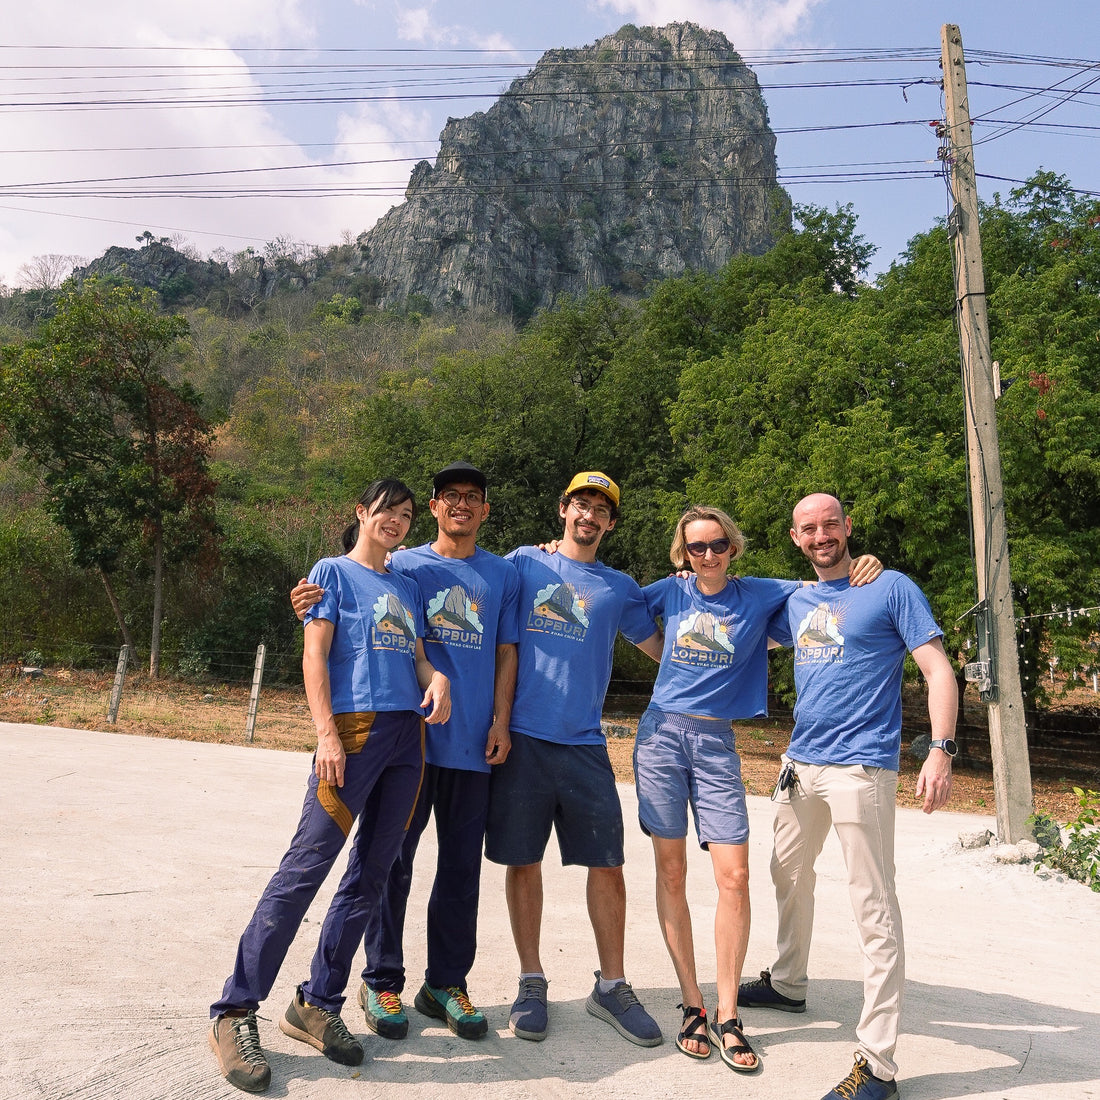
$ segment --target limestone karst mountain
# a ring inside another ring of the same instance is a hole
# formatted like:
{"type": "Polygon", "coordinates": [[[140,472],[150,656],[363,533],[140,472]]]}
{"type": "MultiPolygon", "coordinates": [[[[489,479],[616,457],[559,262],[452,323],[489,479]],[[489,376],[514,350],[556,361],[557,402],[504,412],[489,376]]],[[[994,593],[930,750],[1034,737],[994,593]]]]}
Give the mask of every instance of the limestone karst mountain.
{"type": "Polygon", "coordinates": [[[380,281],[384,305],[421,295],[437,307],[448,304],[481,307],[523,318],[563,293],[580,294],[597,287],[638,294],[650,280],[693,270],[715,271],[737,253],[766,251],[787,216],[788,202],[776,185],[775,143],[757,80],[723,34],[683,22],[659,28],[625,27],[585,48],[549,50],[527,76],[516,80],[488,111],[447,122],[435,163],[419,162],[412,174],[404,201],[358,238],[361,270],[380,281]]]}

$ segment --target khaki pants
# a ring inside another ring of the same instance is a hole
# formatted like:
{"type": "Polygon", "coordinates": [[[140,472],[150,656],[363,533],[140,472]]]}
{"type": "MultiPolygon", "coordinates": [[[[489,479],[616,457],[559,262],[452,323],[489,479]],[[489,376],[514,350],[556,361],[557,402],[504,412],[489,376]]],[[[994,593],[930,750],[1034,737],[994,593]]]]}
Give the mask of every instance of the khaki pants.
{"type": "Polygon", "coordinates": [[[875,1076],[892,1081],[898,1069],[893,1057],[897,1042],[904,977],[904,955],[901,916],[895,889],[894,838],[897,772],[875,767],[796,764],[798,783],[780,797],[774,825],[774,850],[770,869],[778,900],[778,957],[771,970],[773,987],[788,998],[805,999],[808,982],[807,968],[814,916],[815,863],[832,824],[836,831],[847,870],[850,897],[863,953],[864,1006],[857,1030],[860,1049],[875,1076]]]}

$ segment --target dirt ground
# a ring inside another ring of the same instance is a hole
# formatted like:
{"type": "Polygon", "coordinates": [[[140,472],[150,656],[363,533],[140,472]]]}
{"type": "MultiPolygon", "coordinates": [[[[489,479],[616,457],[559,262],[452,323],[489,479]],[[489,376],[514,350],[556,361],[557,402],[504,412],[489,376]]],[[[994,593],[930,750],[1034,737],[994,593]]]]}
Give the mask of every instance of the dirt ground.
{"type": "MultiPolygon", "coordinates": [[[[27,678],[13,668],[5,681],[0,681],[0,720],[227,744],[245,744],[249,689],[239,685],[202,685],[165,679],[154,681],[139,673],[131,673],[127,679],[117,722],[112,726],[106,719],[113,678],[70,669],[46,669],[41,677],[27,678]]],[[[310,751],[314,744],[312,725],[302,688],[263,688],[252,743],[261,748],[310,751]]],[[[789,721],[768,719],[736,723],[743,775],[749,794],[769,794],[778,771],[778,758],[789,742],[789,721]]],[[[1039,773],[1032,769],[1035,807],[1063,823],[1076,817],[1079,809],[1072,787],[1097,787],[1094,775],[1039,773]]],[[[992,814],[995,806],[992,776],[988,768],[968,767],[964,759],[956,762],[951,811],[992,814]]],[[[632,782],[633,736],[608,738],[609,755],[619,780],[632,782]]],[[[918,806],[913,793],[920,764],[903,747],[898,806],[918,806]]],[[[633,730],[637,720],[630,717],[614,717],[613,725],[633,730]]]]}

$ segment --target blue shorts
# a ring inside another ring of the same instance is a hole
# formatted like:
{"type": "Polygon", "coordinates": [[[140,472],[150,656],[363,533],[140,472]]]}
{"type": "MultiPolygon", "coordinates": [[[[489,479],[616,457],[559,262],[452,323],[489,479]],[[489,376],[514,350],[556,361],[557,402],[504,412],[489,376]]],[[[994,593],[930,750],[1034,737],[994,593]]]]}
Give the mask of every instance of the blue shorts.
{"type": "Polygon", "coordinates": [[[745,791],[733,728],[728,720],[667,713],[650,706],[640,719],[634,749],[634,764],[640,823],[645,834],[673,840],[687,836],[687,809],[690,804],[701,847],[706,849],[709,843],[746,844],[749,834],[745,791]]]}
{"type": "Polygon", "coordinates": [[[504,763],[494,767],[491,778],[485,854],[490,861],[510,866],[524,866],[541,862],[552,830],[556,832],[563,865],[594,867],[618,867],[624,863],[624,841],[622,813],[614,776],[605,745],[564,745],[513,732],[511,751],[504,763]]]}

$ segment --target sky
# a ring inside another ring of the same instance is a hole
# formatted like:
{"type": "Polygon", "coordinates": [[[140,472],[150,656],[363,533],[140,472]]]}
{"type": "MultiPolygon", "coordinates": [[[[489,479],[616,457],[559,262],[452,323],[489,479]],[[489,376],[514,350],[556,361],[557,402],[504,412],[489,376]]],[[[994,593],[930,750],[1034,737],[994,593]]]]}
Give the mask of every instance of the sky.
{"type": "Polygon", "coordinates": [[[44,256],[95,258],[111,245],[133,246],[146,230],[208,257],[268,245],[326,247],[354,237],[400,201],[415,161],[434,158],[445,120],[483,110],[548,49],[584,46],[628,23],[647,27],[688,20],[725,32],[760,80],[776,137],[780,180],[797,204],[852,205],[862,234],[877,248],[871,273],[883,271],[948,209],[933,123],[944,116],[939,67],[941,26],[956,23],[963,39],[980,195],[987,201],[1042,168],[1062,174],[1077,188],[1100,195],[1100,22],[1077,0],[965,0],[892,3],[885,0],[567,0],[528,6],[509,0],[192,0],[186,5],[140,0],[56,0],[7,6],[0,56],[0,285],[13,288],[41,276],[44,256]]]}

